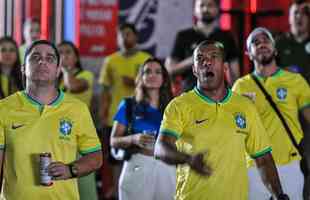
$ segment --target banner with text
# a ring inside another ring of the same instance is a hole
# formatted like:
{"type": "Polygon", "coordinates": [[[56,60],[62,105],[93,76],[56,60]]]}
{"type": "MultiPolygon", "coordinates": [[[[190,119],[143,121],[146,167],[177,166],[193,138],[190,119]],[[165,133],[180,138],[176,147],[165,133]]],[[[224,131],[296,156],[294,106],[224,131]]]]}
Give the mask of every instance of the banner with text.
{"type": "Polygon", "coordinates": [[[118,0],[80,0],[80,51],[83,56],[95,57],[108,55],[116,51],[117,47],[116,41],[117,35],[118,16],[119,12],[118,5],[118,0]]]}

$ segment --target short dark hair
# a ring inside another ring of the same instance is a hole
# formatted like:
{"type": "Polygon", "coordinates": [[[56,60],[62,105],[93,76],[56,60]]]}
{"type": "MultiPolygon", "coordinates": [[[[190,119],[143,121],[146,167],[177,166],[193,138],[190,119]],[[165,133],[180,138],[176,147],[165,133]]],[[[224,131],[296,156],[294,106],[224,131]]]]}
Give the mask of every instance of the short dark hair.
{"type": "Polygon", "coordinates": [[[199,45],[195,48],[194,52],[195,52],[203,48],[207,48],[206,47],[211,45],[214,46],[218,49],[219,49],[222,55],[223,60],[226,61],[227,61],[227,58],[225,50],[223,43],[220,42],[215,40],[205,40],[198,44],[199,45]]]}
{"type": "Polygon", "coordinates": [[[57,61],[57,66],[59,65],[60,61],[60,56],[58,51],[55,45],[52,43],[46,40],[36,40],[38,41],[34,41],[26,50],[24,58],[24,63],[26,63],[26,59],[27,57],[31,52],[34,47],[38,45],[44,44],[50,46],[54,51],[56,55],[57,61]]]}
{"type": "Polygon", "coordinates": [[[127,28],[128,28],[133,31],[133,32],[136,36],[138,33],[136,28],[134,24],[130,23],[124,23],[119,26],[119,30],[122,31],[127,28]]]}

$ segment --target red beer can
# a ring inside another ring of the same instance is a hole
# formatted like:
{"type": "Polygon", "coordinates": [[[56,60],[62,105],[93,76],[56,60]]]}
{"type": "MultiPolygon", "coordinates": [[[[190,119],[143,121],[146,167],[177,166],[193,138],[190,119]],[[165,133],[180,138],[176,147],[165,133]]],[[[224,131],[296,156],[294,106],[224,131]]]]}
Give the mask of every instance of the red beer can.
{"type": "Polygon", "coordinates": [[[40,184],[44,186],[51,186],[53,184],[52,179],[52,175],[51,177],[48,173],[48,167],[51,162],[51,153],[47,152],[42,152],[44,153],[40,153],[40,184]]]}

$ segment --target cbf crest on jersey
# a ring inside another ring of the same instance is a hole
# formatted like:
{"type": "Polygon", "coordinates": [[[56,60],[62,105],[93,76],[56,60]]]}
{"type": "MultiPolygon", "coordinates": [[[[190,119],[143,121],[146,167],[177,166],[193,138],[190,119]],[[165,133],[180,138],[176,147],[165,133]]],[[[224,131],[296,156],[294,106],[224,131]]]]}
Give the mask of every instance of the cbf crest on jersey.
{"type": "Polygon", "coordinates": [[[276,92],[277,96],[278,99],[281,100],[285,100],[287,96],[287,89],[285,88],[278,88],[276,92]]]}
{"type": "Polygon", "coordinates": [[[246,123],[246,119],[245,114],[241,113],[235,113],[234,115],[234,119],[236,124],[238,128],[243,129],[245,129],[247,124],[246,123]]]}
{"type": "Polygon", "coordinates": [[[71,120],[69,119],[60,119],[59,126],[59,130],[62,136],[66,136],[70,135],[72,130],[73,124],[71,120]]]}

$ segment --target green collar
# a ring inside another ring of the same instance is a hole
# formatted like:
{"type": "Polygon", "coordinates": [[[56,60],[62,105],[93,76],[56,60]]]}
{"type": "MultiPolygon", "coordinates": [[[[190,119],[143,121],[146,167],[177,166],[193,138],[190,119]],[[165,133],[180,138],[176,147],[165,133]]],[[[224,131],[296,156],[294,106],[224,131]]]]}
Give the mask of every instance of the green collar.
{"type": "MultiPolygon", "coordinates": [[[[33,98],[25,92],[25,89],[24,91],[23,89],[22,94],[28,102],[35,106],[40,107],[44,106],[44,104],[42,104],[33,98]]],[[[64,95],[63,91],[59,90],[58,95],[52,102],[47,105],[52,106],[58,106],[62,101],[64,97],[64,95]]]]}
{"type": "Polygon", "coordinates": [[[283,75],[284,71],[280,68],[278,68],[274,73],[267,77],[259,75],[256,70],[253,72],[253,75],[260,79],[264,79],[270,77],[276,78],[283,75]]]}
{"type": "Polygon", "coordinates": [[[228,102],[232,95],[232,91],[231,90],[227,88],[227,90],[226,94],[223,99],[219,101],[215,101],[204,94],[203,93],[197,86],[194,88],[194,92],[201,98],[208,103],[214,104],[215,103],[224,103],[228,102]]]}

